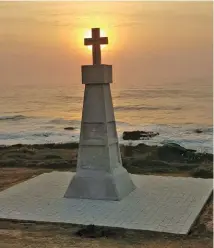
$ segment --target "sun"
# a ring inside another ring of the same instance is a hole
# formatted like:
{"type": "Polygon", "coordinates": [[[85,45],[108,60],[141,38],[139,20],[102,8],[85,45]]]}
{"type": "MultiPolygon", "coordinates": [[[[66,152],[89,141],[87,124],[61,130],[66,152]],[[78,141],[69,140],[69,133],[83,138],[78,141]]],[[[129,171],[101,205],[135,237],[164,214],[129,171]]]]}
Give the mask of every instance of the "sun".
{"type": "MultiPolygon", "coordinates": [[[[84,35],[84,38],[91,38],[92,36],[91,30],[87,30],[84,35]]],[[[100,30],[100,36],[102,37],[106,37],[107,36],[104,30],[100,30]]],[[[91,52],[92,49],[92,45],[88,46],[86,46],[91,52]]],[[[106,47],[106,45],[101,45],[101,49],[102,49],[106,47]]]]}

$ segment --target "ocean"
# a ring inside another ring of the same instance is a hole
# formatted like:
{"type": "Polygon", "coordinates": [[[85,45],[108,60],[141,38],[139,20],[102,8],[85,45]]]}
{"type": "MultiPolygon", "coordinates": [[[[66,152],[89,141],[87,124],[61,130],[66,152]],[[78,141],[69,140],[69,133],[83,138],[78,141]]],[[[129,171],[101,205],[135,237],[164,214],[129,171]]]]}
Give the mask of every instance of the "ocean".
{"type": "MultiPolygon", "coordinates": [[[[112,84],[112,94],[119,139],[121,144],[130,144],[135,145],[139,143],[144,143],[150,145],[161,145],[171,142],[176,143],[187,148],[195,149],[200,152],[206,152],[213,153],[213,148],[212,137],[213,133],[212,118],[212,92],[210,85],[206,83],[194,86],[194,82],[187,84],[168,84],[162,85],[148,83],[144,83],[143,87],[134,84],[124,87],[112,84]],[[149,140],[131,141],[124,141],[122,138],[123,131],[139,130],[159,132],[159,135],[149,140]],[[196,129],[201,129],[200,133],[196,133],[196,129]]],[[[23,85],[19,84],[11,86],[1,86],[0,107],[0,145],[27,144],[61,143],[68,142],[78,142],[79,138],[84,87],[81,83],[49,86],[37,85],[23,85]],[[65,130],[66,127],[74,127],[74,130],[65,130]]]]}
{"type": "Polygon", "coordinates": [[[213,19],[212,2],[151,2],[147,1],[135,2],[120,2],[111,4],[103,2],[33,2],[0,2],[0,145],[49,143],[56,142],[78,142],[79,136],[84,87],[81,83],[81,64],[91,64],[91,51],[84,46],[84,37],[91,27],[100,27],[109,39],[109,43],[102,51],[102,63],[113,65],[113,83],[111,87],[119,138],[121,143],[134,145],[141,142],[151,145],[160,145],[171,142],[202,152],[212,152],[213,119],[212,115],[213,101],[213,19]],[[123,131],[142,130],[159,132],[158,136],[146,141],[129,142],[122,139],[123,131]],[[65,130],[66,127],[74,127],[74,130],[65,130]]]}

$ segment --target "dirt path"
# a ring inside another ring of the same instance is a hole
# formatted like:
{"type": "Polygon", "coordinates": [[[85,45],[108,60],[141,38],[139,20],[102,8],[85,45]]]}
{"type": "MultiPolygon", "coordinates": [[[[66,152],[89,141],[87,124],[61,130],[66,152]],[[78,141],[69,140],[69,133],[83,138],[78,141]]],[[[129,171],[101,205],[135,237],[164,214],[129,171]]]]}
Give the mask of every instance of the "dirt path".
{"type": "MultiPolygon", "coordinates": [[[[187,236],[182,236],[156,233],[152,232],[130,231],[118,229],[104,229],[104,231],[97,230],[93,233],[87,232],[80,231],[83,227],[71,225],[59,225],[35,223],[25,223],[10,221],[0,221],[0,248],[69,248],[73,247],[96,248],[100,247],[105,248],[131,248],[135,247],[148,248],[212,248],[212,201],[210,200],[198,221],[194,226],[192,230],[192,233],[187,236]],[[76,234],[77,232],[83,236],[81,236],[76,234]]],[[[52,171],[47,169],[10,168],[1,168],[0,177],[0,191],[18,183],[42,173],[52,171]]]]}

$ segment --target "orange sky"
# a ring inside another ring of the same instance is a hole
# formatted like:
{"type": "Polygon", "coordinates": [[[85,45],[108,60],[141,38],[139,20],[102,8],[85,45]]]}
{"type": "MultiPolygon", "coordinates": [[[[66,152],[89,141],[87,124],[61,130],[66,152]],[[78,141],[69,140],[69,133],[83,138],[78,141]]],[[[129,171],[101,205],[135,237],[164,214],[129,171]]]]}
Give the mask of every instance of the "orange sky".
{"type": "Polygon", "coordinates": [[[118,85],[133,83],[139,85],[146,81],[162,83],[166,82],[183,83],[196,79],[209,81],[212,76],[212,3],[194,2],[119,2],[112,3],[96,2],[12,2],[0,2],[0,85],[15,84],[71,84],[75,82],[81,83],[80,64],[91,64],[91,52],[83,46],[83,37],[86,30],[92,27],[102,27],[109,37],[109,45],[103,51],[103,62],[114,65],[114,79],[118,85]]]}

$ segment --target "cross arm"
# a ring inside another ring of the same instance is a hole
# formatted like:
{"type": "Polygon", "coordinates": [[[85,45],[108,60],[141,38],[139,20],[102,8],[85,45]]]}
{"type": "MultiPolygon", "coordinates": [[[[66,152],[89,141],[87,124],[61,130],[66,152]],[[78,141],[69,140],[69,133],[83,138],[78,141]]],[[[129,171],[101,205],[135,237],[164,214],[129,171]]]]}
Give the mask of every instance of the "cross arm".
{"type": "Polygon", "coordinates": [[[100,37],[99,40],[96,41],[95,39],[95,41],[91,38],[85,38],[84,41],[84,45],[89,46],[87,45],[102,44],[108,44],[108,37],[100,37]]]}
{"type": "Polygon", "coordinates": [[[84,41],[84,45],[88,46],[89,45],[93,45],[94,44],[94,40],[93,42],[92,38],[85,38],[84,41]]]}
{"type": "Polygon", "coordinates": [[[101,44],[108,44],[108,37],[100,37],[99,42],[101,44]]]}

